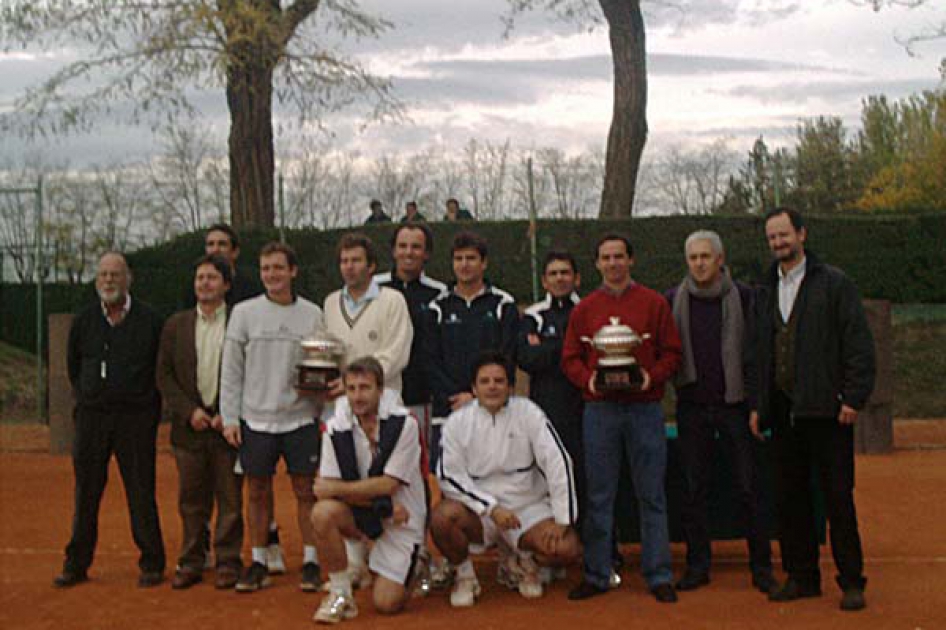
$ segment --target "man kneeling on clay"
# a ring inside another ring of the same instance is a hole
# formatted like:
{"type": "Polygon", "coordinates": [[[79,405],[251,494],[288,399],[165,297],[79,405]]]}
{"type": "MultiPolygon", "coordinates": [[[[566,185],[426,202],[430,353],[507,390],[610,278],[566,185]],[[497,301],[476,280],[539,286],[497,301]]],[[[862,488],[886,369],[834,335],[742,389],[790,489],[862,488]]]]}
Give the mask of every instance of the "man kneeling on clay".
{"type": "Polygon", "coordinates": [[[495,544],[504,545],[511,551],[501,562],[499,576],[501,581],[527,598],[541,597],[544,589],[539,567],[560,567],[577,559],[581,552],[579,538],[572,527],[578,512],[572,463],[558,435],[542,410],[527,398],[511,397],[510,366],[503,354],[487,351],[474,363],[472,389],[476,399],[450,415],[443,428],[438,475],[444,498],[433,512],[431,526],[434,541],[443,554],[456,568],[456,578],[450,597],[451,606],[460,607],[473,605],[481,590],[469,556],[495,544]]]}
{"type": "Polygon", "coordinates": [[[365,357],[350,363],[343,374],[348,405],[337,405],[335,413],[327,423],[323,437],[319,475],[313,487],[317,500],[312,516],[322,569],[329,576],[329,591],[313,617],[317,622],[334,623],[355,617],[358,611],[352,592],[352,580],[345,549],[345,539],[369,539],[373,541],[369,557],[369,568],[376,576],[373,587],[373,604],[378,613],[399,613],[411,593],[410,586],[423,546],[427,513],[425,485],[422,475],[422,446],[417,421],[403,406],[382,403],[384,377],[382,365],[375,358],[365,357]]]}

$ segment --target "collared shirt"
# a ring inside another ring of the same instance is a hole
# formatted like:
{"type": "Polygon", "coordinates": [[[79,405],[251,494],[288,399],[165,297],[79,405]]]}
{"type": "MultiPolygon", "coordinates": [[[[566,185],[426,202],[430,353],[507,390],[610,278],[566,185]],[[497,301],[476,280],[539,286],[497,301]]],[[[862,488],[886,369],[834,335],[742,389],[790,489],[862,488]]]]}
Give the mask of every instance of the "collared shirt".
{"type": "Polygon", "coordinates": [[[618,297],[622,296],[636,285],[636,283],[632,278],[628,285],[621,290],[617,291],[608,286],[606,283],[602,283],[599,288],[606,293],[613,296],[618,297]]]}
{"type": "Polygon", "coordinates": [[[118,319],[114,321],[109,317],[109,312],[105,302],[101,303],[102,312],[107,321],[112,328],[120,324],[125,318],[129,312],[131,307],[131,298],[130,294],[126,294],[124,303],[118,319]]]}
{"type": "Polygon", "coordinates": [[[205,406],[212,407],[217,398],[220,369],[220,363],[226,327],[226,304],[221,304],[210,316],[206,316],[198,306],[195,324],[195,347],[197,360],[196,371],[198,391],[205,406]]]}
{"type": "Polygon", "coordinates": [[[779,308],[783,321],[787,323],[790,318],[801,284],[805,276],[807,261],[804,257],[800,264],[786,273],[782,269],[781,265],[778,266],[778,273],[779,279],[778,288],[779,308]]]}
{"type": "Polygon", "coordinates": [[[361,297],[356,299],[352,297],[347,286],[343,287],[342,292],[343,302],[346,313],[352,318],[357,316],[371,300],[376,299],[380,293],[380,288],[376,281],[372,278],[366,291],[361,297]]]}

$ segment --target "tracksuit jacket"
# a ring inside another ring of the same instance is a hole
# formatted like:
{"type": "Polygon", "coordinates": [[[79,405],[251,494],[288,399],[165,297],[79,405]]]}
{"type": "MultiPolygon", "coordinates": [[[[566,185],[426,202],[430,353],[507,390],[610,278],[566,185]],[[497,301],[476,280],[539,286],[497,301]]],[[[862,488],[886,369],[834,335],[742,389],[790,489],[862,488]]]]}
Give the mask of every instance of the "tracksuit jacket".
{"type": "Polygon", "coordinates": [[[424,365],[424,336],[427,313],[431,302],[446,294],[447,288],[445,284],[429,277],[423,273],[416,280],[406,283],[396,276],[393,271],[375,275],[375,280],[380,286],[395,289],[402,293],[407,303],[414,332],[410,350],[410,357],[407,365],[401,374],[402,380],[402,399],[407,406],[426,404],[431,401],[431,390],[428,383],[427,371],[424,365]]]}
{"type": "Polygon", "coordinates": [[[474,401],[452,414],[444,426],[438,474],[444,495],[463,504],[480,516],[487,516],[496,505],[515,512],[545,500],[550,501],[555,522],[562,525],[573,524],[579,515],[571,460],[554,428],[540,408],[528,399],[514,396],[494,415],[474,401]]]}
{"type": "Polygon", "coordinates": [[[502,352],[513,365],[515,361],[515,348],[518,329],[518,312],[513,298],[510,294],[487,283],[481,293],[469,302],[455,293],[452,289],[429,305],[424,341],[429,385],[433,393],[433,418],[446,418],[451,412],[449,397],[458,393],[471,391],[472,365],[483,350],[497,350],[502,352]]]}

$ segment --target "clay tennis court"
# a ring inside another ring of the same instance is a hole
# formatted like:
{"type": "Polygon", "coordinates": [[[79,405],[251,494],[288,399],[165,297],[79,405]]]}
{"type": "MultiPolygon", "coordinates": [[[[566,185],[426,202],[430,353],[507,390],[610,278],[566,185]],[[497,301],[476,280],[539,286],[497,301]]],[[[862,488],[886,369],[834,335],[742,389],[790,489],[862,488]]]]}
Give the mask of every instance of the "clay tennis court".
{"type": "MultiPolygon", "coordinates": [[[[567,589],[578,580],[578,568],[570,568],[567,582],[555,584],[541,601],[528,601],[493,584],[495,562],[487,557],[477,567],[485,594],[473,609],[453,611],[444,593],[411,602],[405,614],[386,619],[374,614],[364,593],[358,595],[361,615],[345,627],[455,630],[505,628],[540,630],[595,628],[725,628],[946,629],[946,421],[898,423],[894,454],[858,457],[856,496],[866,557],[868,609],[859,613],[840,613],[829,549],[823,548],[824,597],[785,605],[772,604],[750,588],[743,544],[714,544],[716,560],[711,585],[694,593],[683,593],[677,606],[660,605],[647,593],[637,572],[636,545],[623,548],[630,561],[623,588],[605,596],[574,604],[566,600],[567,589]]],[[[20,630],[38,628],[105,630],[274,628],[312,628],[311,616],[321,597],[298,591],[301,551],[287,478],[278,477],[276,509],[288,555],[289,575],[275,578],[273,587],[249,596],[217,591],[206,581],[188,591],[174,592],[167,584],[146,590],[137,589],[137,551],[132,542],[120,479],[114,463],[101,511],[99,544],[89,583],[66,591],[52,589],[51,580],[61,567],[62,550],[70,531],[73,483],[70,458],[45,454],[48,437],[40,426],[0,426],[0,628],[20,630]]],[[[171,453],[162,445],[158,458],[158,498],[169,561],[172,565],[181,539],[176,504],[177,473],[171,453]]],[[[682,570],[683,547],[674,544],[675,571],[682,570]]]]}

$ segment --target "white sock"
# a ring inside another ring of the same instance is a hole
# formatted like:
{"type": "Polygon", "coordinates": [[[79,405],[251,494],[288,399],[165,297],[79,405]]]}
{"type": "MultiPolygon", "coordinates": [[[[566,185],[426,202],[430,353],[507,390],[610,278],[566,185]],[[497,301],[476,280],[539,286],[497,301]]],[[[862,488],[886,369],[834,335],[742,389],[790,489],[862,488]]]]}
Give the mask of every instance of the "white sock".
{"type": "Polygon", "coordinates": [[[335,592],[342,593],[350,597],[352,596],[351,576],[347,570],[343,570],[337,572],[329,573],[329,581],[331,590],[335,592]]]}
{"type": "Polygon", "coordinates": [[[316,547],[313,545],[304,545],[304,564],[313,563],[318,565],[318,557],[316,547]]]}
{"type": "Polygon", "coordinates": [[[476,579],[476,574],[471,559],[469,557],[457,566],[456,573],[457,578],[469,578],[476,579]]]}
{"type": "Polygon", "coordinates": [[[252,547],[252,558],[253,562],[257,562],[266,566],[267,564],[267,547],[252,547]]]}
{"type": "Polygon", "coordinates": [[[364,542],[359,540],[345,539],[345,547],[349,566],[364,567],[366,562],[366,548],[364,542]]]}
{"type": "Polygon", "coordinates": [[[278,531],[278,525],[275,520],[270,522],[269,527],[269,531],[272,532],[278,531]]]}

